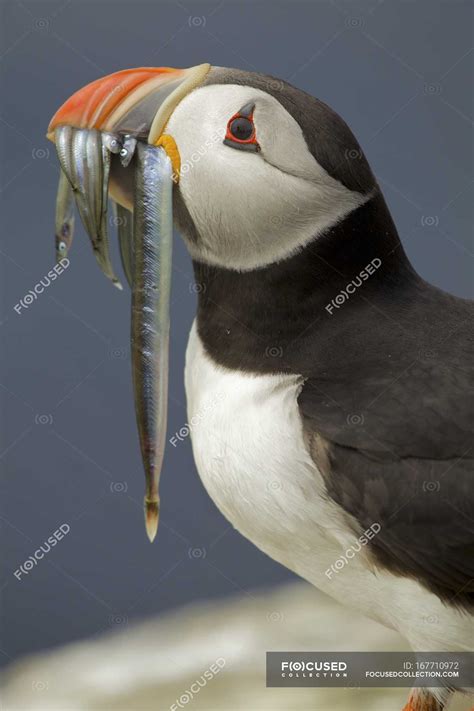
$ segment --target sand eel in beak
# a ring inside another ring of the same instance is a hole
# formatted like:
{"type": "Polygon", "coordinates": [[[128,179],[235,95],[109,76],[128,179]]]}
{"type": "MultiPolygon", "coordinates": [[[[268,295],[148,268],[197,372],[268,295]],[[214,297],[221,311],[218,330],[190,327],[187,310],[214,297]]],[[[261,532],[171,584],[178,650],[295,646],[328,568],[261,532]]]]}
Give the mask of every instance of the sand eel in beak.
{"type": "Polygon", "coordinates": [[[137,149],[137,158],[133,229],[132,316],[132,371],[141,450],[146,474],[145,514],[148,537],[153,540],[157,531],[159,508],[158,483],[164,454],[167,417],[168,378],[169,312],[171,277],[172,233],[172,166],[170,160],[163,149],[139,143],[137,149]]]}
{"type": "Polygon", "coordinates": [[[179,152],[172,138],[162,133],[170,114],[179,100],[201,82],[209,70],[209,65],[202,65],[186,70],[147,68],[120,72],[96,81],[77,92],[62,106],[53,118],[48,129],[48,137],[55,143],[61,167],[57,201],[56,232],[57,255],[66,256],[72,237],[73,219],[71,206],[73,197],[101,269],[114,285],[121,288],[110,261],[107,228],[108,194],[113,198],[123,268],[132,292],[131,339],[133,380],[138,429],[146,480],[145,521],[148,537],[153,541],[157,530],[159,514],[158,486],[164,453],[167,415],[169,321],[172,239],[172,187],[179,179],[179,152]]]}
{"type": "Polygon", "coordinates": [[[105,275],[121,290],[121,285],[114,273],[110,260],[107,230],[108,189],[110,166],[110,153],[100,132],[94,129],[79,129],[61,125],[55,129],[55,142],[62,171],[69,181],[81,219],[88,234],[98,263],[105,275]]]}
{"type": "MultiPolygon", "coordinates": [[[[464,651],[473,647],[469,614],[474,609],[472,447],[468,380],[472,369],[472,305],[431,287],[418,276],[406,257],[380,188],[357,141],[343,120],[325,104],[284,82],[258,74],[203,65],[186,70],[142,69],[123,71],[92,83],[70,98],[54,118],[49,129],[102,267],[112,279],[103,227],[107,175],[109,196],[116,202],[122,259],[132,290],[132,348],[136,410],[146,477],[146,516],[148,535],[153,539],[158,519],[158,478],[163,454],[166,414],[171,246],[171,197],[174,220],[192,256],[199,289],[197,318],[190,335],[185,374],[189,421],[196,422],[191,434],[197,469],[210,495],[231,523],[262,550],[332,596],[399,631],[416,651],[464,651]]],[[[450,697],[452,680],[447,685],[413,692],[408,711],[441,711],[450,697]]]]}
{"type": "Polygon", "coordinates": [[[64,172],[60,169],[60,173],[56,204],[55,237],[55,247],[56,263],[59,263],[61,259],[67,258],[73,241],[74,225],[74,200],[72,187],[64,172]]]}
{"type": "Polygon", "coordinates": [[[117,229],[122,267],[126,277],[128,285],[132,287],[133,263],[133,214],[128,210],[118,203],[113,202],[114,216],[114,222],[117,229]]]}

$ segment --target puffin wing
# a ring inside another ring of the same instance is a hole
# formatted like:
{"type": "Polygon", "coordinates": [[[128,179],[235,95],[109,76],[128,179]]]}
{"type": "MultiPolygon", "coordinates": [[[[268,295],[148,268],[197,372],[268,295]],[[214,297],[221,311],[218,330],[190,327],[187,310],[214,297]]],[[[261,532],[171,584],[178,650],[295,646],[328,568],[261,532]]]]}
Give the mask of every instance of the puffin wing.
{"type": "Polygon", "coordinates": [[[306,440],[312,457],[325,480],[328,495],[351,516],[358,535],[377,522],[381,529],[369,543],[376,563],[394,573],[415,578],[447,602],[464,608],[474,604],[474,512],[472,428],[473,403],[469,388],[473,384],[472,370],[462,345],[441,359],[429,353],[420,358],[418,351],[398,368],[387,368],[384,362],[374,363],[362,358],[347,373],[315,375],[306,379],[298,400],[306,440]]]}

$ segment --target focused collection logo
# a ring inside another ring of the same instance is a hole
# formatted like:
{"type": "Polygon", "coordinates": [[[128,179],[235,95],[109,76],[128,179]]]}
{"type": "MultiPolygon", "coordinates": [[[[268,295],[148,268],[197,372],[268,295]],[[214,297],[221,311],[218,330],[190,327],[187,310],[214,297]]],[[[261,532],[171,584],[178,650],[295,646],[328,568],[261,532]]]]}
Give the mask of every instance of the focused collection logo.
{"type": "Polygon", "coordinates": [[[294,661],[281,661],[281,678],[301,677],[306,678],[318,677],[342,678],[347,677],[347,663],[343,661],[333,661],[311,660],[308,661],[300,660],[294,661]]]}
{"type": "Polygon", "coordinates": [[[444,684],[456,679],[458,685],[469,688],[474,685],[474,654],[465,652],[448,653],[416,652],[365,652],[299,651],[297,652],[267,652],[266,677],[266,686],[286,688],[311,687],[369,688],[394,686],[399,687],[429,687],[434,685],[434,680],[439,680],[444,684]]]}

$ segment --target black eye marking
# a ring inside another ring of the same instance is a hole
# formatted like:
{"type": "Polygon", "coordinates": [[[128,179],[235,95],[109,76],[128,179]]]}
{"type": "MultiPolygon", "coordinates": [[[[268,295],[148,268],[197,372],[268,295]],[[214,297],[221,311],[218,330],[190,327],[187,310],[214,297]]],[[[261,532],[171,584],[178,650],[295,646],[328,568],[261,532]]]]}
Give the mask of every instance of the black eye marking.
{"type": "Polygon", "coordinates": [[[249,102],[243,107],[242,107],[238,113],[239,116],[244,117],[250,119],[252,119],[255,107],[255,105],[253,102],[249,102]]]}
{"type": "Polygon", "coordinates": [[[261,149],[256,139],[256,131],[253,119],[253,115],[255,106],[254,102],[250,102],[245,105],[228,121],[226,134],[223,142],[226,145],[243,150],[257,152],[261,149]]]}

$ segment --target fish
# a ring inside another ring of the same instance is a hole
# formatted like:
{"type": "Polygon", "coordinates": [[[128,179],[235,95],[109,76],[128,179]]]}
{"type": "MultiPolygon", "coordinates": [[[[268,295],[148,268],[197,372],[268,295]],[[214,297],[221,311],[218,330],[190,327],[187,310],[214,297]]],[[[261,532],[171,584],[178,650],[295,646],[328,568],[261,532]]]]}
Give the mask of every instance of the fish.
{"type": "Polygon", "coordinates": [[[74,231],[74,204],[73,189],[67,178],[66,174],[60,168],[60,172],[56,203],[55,234],[55,249],[56,265],[63,259],[67,258],[73,241],[74,231]]]}
{"type": "Polygon", "coordinates": [[[138,430],[146,480],[145,507],[145,526],[150,541],[154,540],[157,531],[160,505],[158,491],[159,479],[164,455],[167,419],[171,273],[172,259],[172,205],[173,167],[167,153],[161,148],[138,142],[137,147],[133,219],[133,261],[131,339],[132,374],[138,430]]]}
{"type": "MultiPolygon", "coordinates": [[[[167,122],[177,104],[204,80],[211,67],[204,63],[190,68],[146,67],[119,71],[96,80],[75,92],[56,112],[49,123],[47,136],[55,145],[61,169],[70,185],[81,220],[88,234],[96,258],[103,272],[117,287],[122,288],[110,260],[107,226],[108,201],[113,203],[123,270],[131,291],[131,334],[132,376],[137,427],[145,474],[145,527],[150,542],[156,537],[160,510],[159,481],[164,456],[167,418],[172,240],[172,191],[180,177],[180,153],[174,139],[165,133],[167,122]]],[[[62,197],[59,215],[66,211],[62,197]]],[[[68,187],[61,183],[65,195],[68,187]]]]}
{"type": "Polygon", "coordinates": [[[78,210],[83,224],[88,234],[97,261],[101,269],[117,288],[121,290],[122,286],[115,274],[110,259],[107,225],[108,199],[108,187],[110,171],[111,153],[106,144],[106,138],[100,131],[93,129],[78,129],[67,126],[60,126],[55,131],[55,143],[62,170],[66,175],[71,185],[78,210]]]}
{"type": "Polygon", "coordinates": [[[131,343],[132,377],[138,433],[145,474],[145,527],[150,541],[154,540],[158,527],[160,503],[158,489],[165,448],[168,394],[169,343],[173,223],[172,216],[173,165],[165,149],[127,136],[104,134],[94,129],[77,129],[69,127],[58,127],[55,141],[61,166],[58,194],[57,225],[63,224],[71,213],[74,198],[83,224],[89,235],[97,260],[105,274],[117,285],[118,281],[110,261],[106,224],[111,155],[118,154],[123,167],[129,166],[133,156],[133,212],[114,202],[114,209],[123,268],[132,293],[131,306],[131,343]]]}
{"type": "Polygon", "coordinates": [[[133,274],[133,216],[131,212],[117,202],[113,202],[114,214],[114,223],[117,228],[118,237],[122,267],[126,277],[128,285],[132,288],[133,274]]]}

